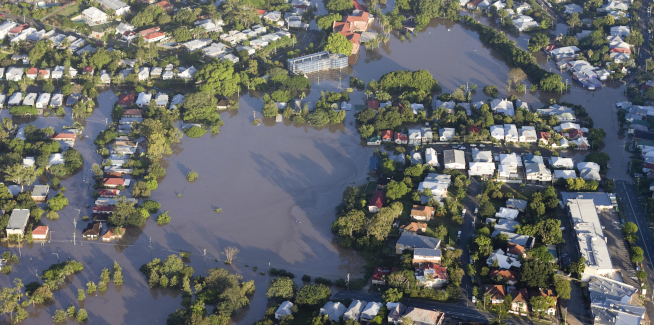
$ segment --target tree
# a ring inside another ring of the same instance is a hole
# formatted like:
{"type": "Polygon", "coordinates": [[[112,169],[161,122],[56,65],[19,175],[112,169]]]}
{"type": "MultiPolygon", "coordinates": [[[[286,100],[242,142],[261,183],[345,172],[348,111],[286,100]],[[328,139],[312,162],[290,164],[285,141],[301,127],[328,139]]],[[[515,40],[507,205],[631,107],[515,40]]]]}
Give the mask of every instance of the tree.
{"type": "Polygon", "coordinates": [[[238,90],[238,86],[240,82],[240,75],[235,72],[232,61],[227,60],[221,61],[217,59],[206,65],[196,73],[195,79],[205,81],[200,87],[201,91],[208,94],[217,94],[223,96],[230,96],[238,90]]]}
{"type": "Polygon", "coordinates": [[[578,13],[572,13],[568,18],[566,22],[569,26],[574,28],[577,25],[581,22],[580,18],[578,13]]]}
{"type": "Polygon", "coordinates": [[[581,278],[581,276],[584,272],[586,266],[585,259],[582,255],[578,260],[574,261],[571,262],[569,268],[570,266],[570,272],[573,273],[577,275],[581,278]]]}
{"type": "Polygon", "coordinates": [[[347,237],[352,237],[354,233],[363,230],[364,223],[366,219],[364,212],[360,210],[352,210],[347,212],[348,213],[340,217],[334,222],[333,227],[338,229],[338,235],[342,237],[349,236],[347,237]]]}
{"type": "Polygon", "coordinates": [[[549,308],[554,306],[554,298],[549,296],[536,295],[536,296],[531,297],[529,301],[533,311],[538,316],[536,317],[541,318],[546,312],[549,308]]]}
{"type": "Polygon", "coordinates": [[[323,30],[327,30],[331,28],[332,28],[334,22],[336,21],[340,21],[342,20],[342,16],[338,13],[330,13],[332,14],[328,14],[321,16],[316,17],[316,23],[319,28],[323,30]]]}
{"type": "Polygon", "coordinates": [[[170,223],[171,219],[172,218],[168,215],[168,211],[166,210],[165,212],[161,214],[157,217],[156,221],[158,225],[162,225],[170,223]]]}
{"type": "Polygon", "coordinates": [[[226,259],[225,263],[228,264],[232,264],[233,259],[234,259],[239,252],[239,250],[235,247],[234,247],[231,246],[224,249],[224,253],[226,257],[226,259]]]}
{"type": "Polygon", "coordinates": [[[138,198],[148,197],[151,195],[151,191],[149,190],[146,182],[142,181],[137,181],[132,188],[132,195],[133,197],[138,198]]]}
{"type": "Polygon", "coordinates": [[[636,224],[632,222],[626,222],[622,227],[622,231],[624,235],[625,240],[627,240],[630,244],[634,244],[638,239],[637,232],[638,232],[638,228],[636,224]]]}
{"type": "Polygon", "coordinates": [[[113,271],[113,281],[115,285],[121,285],[123,284],[122,267],[115,261],[114,260],[113,271]]]}
{"type": "Polygon", "coordinates": [[[644,253],[643,249],[637,246],[632,246],[629,251],[629,253],[631,257],[631,261],[635,264],[640,264],[644,259],[644,253]]]}
{"type": "Polygon", "coordinates": [[[483,92],[488,96],[495,98],[499,95],[498,91],[496,86],[490,85],[485,87],[484,86],[483,92]]]}
{"type": "Polygon", "coordinates": [[[586,156],[584,160],[586,162],[594,162],[598,164],[603,168],[607,168],[606,167],[610,158],[609,154],[604,152],[592,152],[587,155],[586,156]]]}
{"type": "Polygon", "coordinates": [[[55,323],[62,323],[66,322],[67,315],[65,310],[56,310],[55,313],[52,318],[55,323]]]}
{"type": "Polygon", "coordinates": [[[178,43],[185,42],[193,38],[192,32],[187,28],[183,26],[182,27],[176,28],[173,32],[173,36],[178,43]]]}
{"type": "Polygon", "coordinates": [[[512,84],[517,85],[528,77],[527,76],[526,74],[522,69],[518,68],[511,68],[508,73],[508,77],[509,83],[514,83],[512,84]]]}
{"type": "Polygon", "coordinates": [[[292,299],[294,295],[296,290],[296,286],[292,279],[285,277],[278,277],[271,280],[266,296],[270,299],[274,299],[287,300],[292,299]]]}
{"type": "Polygon", "coordinates": [[[570,285],[569,281],[562,277],[558,275],[554,277],[554,285],[556,293],[558,298],[569,299],[570,299],[571,288],[570,285]]]}
{"type": "Polygon", "coordinates": [[[397,302],[401,300],[403,295],[403,293],[397,289],[396,288],[393,288],[386,290],[383,295],[383,298],[385,302],[397,302]]]}
{"type": "Polygon", "coordinates": [[[77,322],[82,323],[87,321],[88,319],[88,315],[86,310],[81,308],[77,311],[76,318],[77,322]]]}
{"type": "Polygon", "coordinates": [[[331,292],[327,286],[320,284],[310,284],[302,287],[299,291],[296,298],[296,303],[300,305],[315,306],[320,306],[331,296],[331,292]]]}
{"type": "Polygon", "coordinates": [[[599,149],[600,146],[604,144],[604,138],[606,137],[606,133],[603,129],[599,128],[593,128],[589,130],[588,136],[588,140],[592,148],[599,149]]]}
{"type": "Polygon", "coordinates": [[[543,262],[550,263],[554,260],[554,256],[548,251],[547,246],[543,245],[536,247],[528,251],[528,255],[532,258],[538,259],[539,260],[543,262]]]}
{"type": "Polygon", "coordinates": [[[406,184],[402,182],[398,182],[394,180],[391,180],[387,186],[386,189],[386,195],[389,199],[394,200],[399,199],[407,193],[408,193],[410,189],[406,186],[406,184]]]}
{"type": "Polygon", "coordinates": [[[55,196],[49,199],[48,202],[48,207],[53,211],[58,211],[62,210],[65,206],[69,204],[68,199],[60,192],[55,196]]]}
{"type": "Polygon", "coordinates": [[[363,124],[359,129],[360,136],[365,139],[371,137],[374,133],[375,131],[374,126],[367,124],[363,124]]]}
{"type": "Polygon", "coordinates": [[[330,12],[346,12],[351,10],[354,6],[352,1],[346,0],[327,0],[325,4],[325,9],[329,11],[330,12]]]}
{"type": "MultiPolygon", "coordinates": [[[[334,53],[348,55],[352,55],[353,45],[345,36],[339,33],[332,33],[328,38],[327,42],[325,46],[325,50],[334,53]]],[[[350,3],[351,5],[351,1],[347,1],[350,3]]]]}
{"type": "Polygon", "coordinates": [[[78,301],[84,301],[86,297],[84,290],[85,289],[78,289],[78,301]]]}
{"type": "Polygon", "coordinates": [[[24,189],[25,185],[30,186],[36,179],[36,171],[34,166],[26,167],[19,163],[9,166],[5,171],[5,179],[13,182],[21,186],[21,193],[24,189]]]}
{"type": "Polygon", "coordinates": [[[540,50],[544,47],[548,45],[550,41],[550,37],[546,34],[542,33],[535,33],[537,34],[533,34],[533,35],[529,41],[528,49],[532,52],[536,52],[540,50]]]}
{"type": "Polygon", "coordinates": [[[186,176],[187,180],[190,182],[194,182],[199,177],[198,173],[194,171],[190,171],[186,176]]]}
{"type": "Polygon", "coordinates": [[[531,288],[541,288],[548,287],[551,281],[553,274],[552,265],[538,260],[532,259],[524,262],[521,266],[521,275],[520,282],[525,286],[531,288]]]}

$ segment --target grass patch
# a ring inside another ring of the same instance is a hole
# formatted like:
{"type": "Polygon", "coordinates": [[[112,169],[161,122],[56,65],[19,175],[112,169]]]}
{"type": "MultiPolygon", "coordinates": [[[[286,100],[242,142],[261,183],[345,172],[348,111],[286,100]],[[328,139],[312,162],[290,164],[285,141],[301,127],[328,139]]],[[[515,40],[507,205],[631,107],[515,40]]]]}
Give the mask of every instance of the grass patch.
{"type": "Polygon", "coordinates": [[[367,186],[365,192],[367,196],[371,196],[376,191],[377,187],[377,182],[375,181],[370,181],[367,186]]]}
{"type": "Polygon", "coordinates": [[[60,16],[69,17],[69,18],[79,13],[80,13],[80,5],[78,4],[74,4],[76,5],[71,5],[59,11],[56,15],[60,16]]]}
{"type": "Polygon", "coordinates": [[[524,200],[529,200],[529,199],[532,195],[534,191],[527,190],[523,188],[516,190],[512,188],[505,184],[504,183],[500,190],[504,195],[505,198],[513,196],[513,198],[524,200]]]}

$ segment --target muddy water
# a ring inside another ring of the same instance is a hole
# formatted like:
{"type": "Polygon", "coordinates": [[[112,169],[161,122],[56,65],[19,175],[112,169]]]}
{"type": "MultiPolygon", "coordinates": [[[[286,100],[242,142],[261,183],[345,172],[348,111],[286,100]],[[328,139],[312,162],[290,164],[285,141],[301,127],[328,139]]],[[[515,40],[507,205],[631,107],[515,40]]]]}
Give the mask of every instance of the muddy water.
{"type": "MultiPolygon", "coordinates": [[[[116,292],[112,285],[106,293],[89,298],[80,305],[87,309],[92,324],[163,324],[167,315],[180,306],[181,296],[166,290],[149,290],[138,268],[153,257],[163,258],[181,250],[192,251],[191,265],[202,275],[206,268],[224,266],[221,252],[225,247],[234,246],[241,251],[230,269],[243,274],[246,280],[255,279],[257,290],[249,307],[234,317],[238,324],[250,324],[262,317],[266,307],[265,289],[268,277],[257,274],[270,266],[287,269],[300,277],[304,274],[334,278],[360,275],[361,257],[349,250],[341,250],[334,244],[330,229],[334,209],[345,186],[365,181],[371,149],[363,147],[353,125],[352,112],[343,125],[319,130],[266,120],[259,126],[250,125],[255,111],[261,117],[262,100],[250,95],[241,96],[239,111],[221,113],[226,124],[219,135],[193,139],[185,138],[164,161],[168,173],[153,196],[172,217],[170,225],[160,227],[151,219],[143,229],[130,229],[125,239],[115,243],[87,242],[73,246],[73,219],[78,218],[76,232],[78,241],[85,224],[78,217],[89,214],[92,201],[86,180],[90,178],[90,165],[101,160],[91,142],[104,127],[117,96],[109,90],[99,96],[100,107],[85,122],[84,136],[75,146],[85,157],[84,170],[62,181],[71,205],[61,212],[58,221],[43,220],[53,231],[52,242],[45,245],[28,245],[21,248],[22,258],[9,277],[0,276],[0,286],[7,286],[14,277],[21,277],[25,283],[37,280],[36,274],[59,259],[64,260],[70,257],[83,262],[86,270],[55,294],[56,303],[36,309],[26,324],[48,324],[53,311],[77,303],[77,290],[89,281],[98,281],[101,270],[117,260],[124,269],[125,284],[116,292]],[[189,184],[184,177],[192,169],[201,176],[195,183],[189,184]],[[212,210],[219,207],[224,211],[217,215],[212,210]]],[[[497,85],[502,97],[514,94],[503,88],[509,67],[479,42],[477,34],[458,23],[436,20],[411,41],[391,37],[390,43],[370,52],[364,48],[353,66],[343,71],[311,75],[313,91],[308,94],[307,101],[315,103],[321,90],[340,91],[346,87],[350,74],[367,82],[397,69],[428,69],[447,93],[467,82],[478,84],[479,89],[473,96],[473,101],[486,100],[481,90],[486,85],[497,85]]],[[[615,136],[617,129],[613,104],[623,99],[624,85],[607,85],[593,93],[576,86],[563,95],[532,93],[517,95],[536,109],[544,106],[551,98],[583,105],[593,117],[596,125],[607,132],[605,151],[612,156],[610,178],[626,178],[626,161],[622,141],[615,136]]],[[[71,125],[70,109],[66,118],[38,118],[33,123],[39,127],[71,125]]],[[[350,95],[352,104],[362,104],[364,96],[360,91],[350,95]]],[[[583,160],[583,153],[563,152],[578,161],[583,160]]],[[[7,110],[1,110],[0,117],[8,115],[7,110]]],[[[18,254],[18,248],[12,247],[11,252],[18,254]]]]}

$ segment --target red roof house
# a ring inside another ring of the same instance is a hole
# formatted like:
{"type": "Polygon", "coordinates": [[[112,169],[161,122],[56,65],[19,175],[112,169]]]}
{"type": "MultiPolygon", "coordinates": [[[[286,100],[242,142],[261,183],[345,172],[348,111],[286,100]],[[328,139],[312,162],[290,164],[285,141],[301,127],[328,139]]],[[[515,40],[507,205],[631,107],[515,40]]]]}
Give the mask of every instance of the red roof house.
{"type": "Polygon", "coordinates": [[[76,134],[72,133],[59,133],[51,136],[51,139],[58,140],[75,141],[76,139],[76,134]]]}
{"type": "Polygon", "coordinates": [[[126,179],[120,178],[115,178],[111,177],[113,178],[105,178],[103,179],[103,183],[105,187],[114,188],[120,186],[125,186],[125,187],[129,186],[130,181],[126,179]]]}
{"type": "Polygon", "coordinates": [[[93,74],[94,70],[95,69],[91,66],[85,66],[82,70],[83,74],[93,74]]]}
{"type": "Polygon", "coordinates": [[[36,67],[32,67],[26,72],[26,76],[30,78],[35,79],[38,73],[38,69],[36,67]]]}
{"type": "Polygon", "coordinates": [[[92,210],[94,212],[92,213],[105,214],[111,214],[113,211],[115,207],[116,206],[94,206],[92,210]]]}
{"type": "Polygon", "coordinates": [[[368,99],[367,102],[367,107],[372,109],[374,110],[378,110],[380,105],[379,101],[375,99],[368,99]]]}
{"type": "Polygon", "coordinates": [[[117,196],[120,192],[120,190],[114,189],[102,189],[98,191],[99,196],[107,198],[107,197],[112,198],[117,196]]]}
{"type": "Polygon", "coordinates": [[[368,206],[370,212],[372,213],[376,213],[383,206],[385,199],[385,192],[381,190],[377,190],[372,196],[369,201],[368,206]]]}
{"type": "Polygon", "coordinates": [[[267,12],[266,10],[256,9],[257,10],[257,14],[260,16],[262,16],[267,12]]]}
{"type": "Polygon", "coordinates": [[[121,230],[120,235],[116,234],[115,232],[115,228],[111,228],[101,237],[103,242],[109,242],[115,239],[123,238],[122,237],[127,229],[124,228],[120,228],[121,230]]]}
{"type": "Polygon", "coordinates": [[[142,110],[138,109],[128,109],[123,112],[123,116],[126,117],[142,117],[142,110]]]}
{"type": "Polygon", "coordinates": [[[49,232],[49,227],[47,226],[37,226],[32,232],[32,239],[39,240],[43,240],[47,239],[47,236],[49,232]]]}
{"type": "Polygon", "coordinates": [[[156,3],[156,5],[160,6],[162,8],[166,11],[168,12],[172,12],[174,9],[173,5],[168,1],[161,1],[156,3]]]}
{"type": "Polygon", "coordinates": [[[355,0],[353,0],[354,10],[368,11],[366,10],[368,10],[367,6],[355,0]]]}
{"type": "Polygon", "coordinates": [[[473,133],[478,134],[480,134],[481,130],[481,128],[475,125],[473,126],[468,126],[466,129],[467,133],[469,134],[473,133]]]}
{"type": "Polygon", "coordinates": [[[580,130],[576,129],[572,129],[568,131],[567,130],[568,136],[569,138],[574,140],[575,139],[579,138],[579,137],[583,136],[583,134],[580,130]]]}
{"type": "Polygon", "coordinates": [[[393,139],[393,131],[391,130],[383,130],[382,129],[381,134],[382,141],[392,141],[393,139]]]}
{"type": "Polygon", "coordinates": [[[8,35],[11,36],[21,33],[25,28],[29,27],[29,24],[21,24],[23,25],[19,25],[9,30],[8,35]]]}
{"type": "Polygon", "coordinates": [[[153,27],[141,31],[138,33],[145,37],[146,35],[160,31],[160,27],[153,27]]]}
{"type": "Polygon", "coordinates": [[[124,107],[132,105],[135,101],[135,94],[133,93],[129,93],[131,94],[123,94],[119,97],[118,104],[119,105],[124,107]]]}
{"type": "Polygon", "coordinates": [[[372,280],[372,284],[375,285],[385,285],[386,283],[385,278],[390,274],[390,270],[385,270],[381,267],[377,267],[373,273],[372,280]]]}

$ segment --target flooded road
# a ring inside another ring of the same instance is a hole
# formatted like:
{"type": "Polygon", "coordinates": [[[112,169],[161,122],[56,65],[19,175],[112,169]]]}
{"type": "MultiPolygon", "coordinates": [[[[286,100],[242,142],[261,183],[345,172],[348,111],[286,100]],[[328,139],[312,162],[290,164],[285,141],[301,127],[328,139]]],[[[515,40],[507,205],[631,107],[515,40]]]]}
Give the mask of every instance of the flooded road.
{"type": "MultiPolygon", "coordinates": [[[[95,151],[93,140],[103,128],[117,97],[111,90],[99,96],[100,107],[84,122],[85,130],[75,146],[85,158],[84,169],[62,183],[71,204],[61,212],[58,221],[42,220],[54,230],[51,243],[44,245],[28,245],[21,248],[22,258],[9,277],[0,276],[0,286],[7,286],[14,277],[20,277],[25,284],[36,280],[41,271],[57,261],[72,258],[82,262],[86,268],[69,283],[55,293],[55,304],[37,308],[25,324],[50,324],[53,311],[77,303],[77,290],[90,281],[99,281],[102,268],[110,268],[115,259],[123,268],[125,283],[117,292],[111,284],[107,293],[88,298],[78,306],[88,309],[91,324],[162,324],[170,312],[180,307],[181,295],[165,290],[150,290],[138,268],[153,257],[162,258],[182,250],[192,252],[190,265],[201,275],[210,267],[224,267],[222,250],[231,245],[241,250],[230,270],[243,274],[245,280],[254,279],[257,288],[250,306],[234,317],[237,324],[251,324],[262,317],[265,311],[268,276],[258,275],[270,267],[283,268],[296,274],[296,281],[304,274],[334,279],[360,276],[363,259],[351,250],[341,250],[334,243],[330,227],[344,187],[365,182],[371,148],[364,148],[354,127],[353,112],[349,112],[344,124],[320,130],[267,120],[259,126],[251,125],[254,111],[261,118],[262,100],[248,95],[240,97],[238,111],[221,113],[225,125],[218,136],[206,135],[199,139],[184,138],[162,162],[168,173],[152,196],[172,218],[170,225],[158,226],[152,217],[143,229],[129,229],[125,238],[114,243],[79,241],[85,224],[80,216],[89,215],[92,202],[88,183],[91,164],[101,162],[101,157],[95,151]],[[185,176],[191,169],[199,174],[199,180],[189,184],[185,176]],[[76,229],[77,246],[71,243],[76,229]],[[214,208],[222,208],[223,212],[216,215],[214,208]],[[75,230],[72,222],[76,217],[78,222],[75,230]]],[[[350,74],[367,82],[388,72],[403,69],[429,69],[446,93],[468,83],[478,84],[472,101],[487,100],[481,89],[488,85],[497,85],[501,98],[511,95],[504,86],[510,68],[480,42],[477,33],[458,23],[436,19],[411,41],[390,37],[390,42],[375,50],[362,49],[357,62],[351,67],[340,72],[311,74],[312,89],[306,100],[314,104],[322,91],[341,91],[348,86],[350,74]]],[[[605,151],[612,156],[609,178],[627,179],[623,139],[618,139],[614,103],[623,99],[624,85],[608,85],[593,93],[574,85],[570,91],[561,95],[533,93],[515,95],[535,108],[541,108],[552,98],[585,106],[599,128],[607,132],[605,151]]],[[[39,127],[54,126],[56,130],[73,122],[68,108],[66,118],[39,118],[32,123],[39,127]]],[[[363,92],[355,92],[350,95],[352,104],[363,104],[363,92]]],[[[583,153],[571,151],[562,154],[583,161],[583,153]]],[[[1,110],[0,117],[8,116],[8,110],[1,110]]],[[[18,254],[18,248],[11,247],[12,253],[18,254]]]]}

